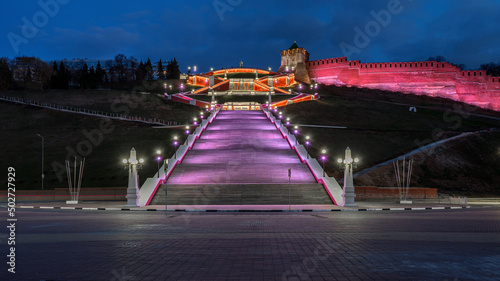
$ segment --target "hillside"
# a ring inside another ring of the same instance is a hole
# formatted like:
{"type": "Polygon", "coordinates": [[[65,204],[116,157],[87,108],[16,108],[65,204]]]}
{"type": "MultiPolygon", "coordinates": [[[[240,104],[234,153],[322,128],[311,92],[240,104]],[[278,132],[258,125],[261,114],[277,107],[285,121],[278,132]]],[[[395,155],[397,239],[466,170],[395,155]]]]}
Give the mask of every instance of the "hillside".
{"type": "MultiPolygon", "coordinates": [[[[500,113],[483,109],[444,99],[373,90],[330,86],[322,86],[319,92],[322,97],[318,101],[292,105],[285,109],[296,123],[348,127],[344,129],[335,129],[303,127],[301,131],[302,136],[309,135],[313,138],[313,146],[311,150],[315,156],[322,149],[326,149],[329,157],[327,165],[328,172],[338,178],[344,176],[334,161],[343,156],[343,150],[348,146],[352,149],[353,155],[360,158],[359,171],[399,156],[424,145],[466,132],[475,132],[500,127],[500,113]],[[410,112],[409,107],[416,107],[417,112],[410,112]]],[[[438,148],[415,157],[416,161],[413,186],[435,187],[444,192],[468,195],[500,194],[499,178],[500,172],[500,144],[497,132],[478,133],[471,137],[450,142],[438,148]]],[[[395,180],[391,165],[371,172],[355,180],[355,185],[395,186],[395,180]]]]}
{"type": "MultiPolygon", "coordinates": [[[[368,168],[413,150],[423,145],[463,133],[500,128],[500,113],[463,105],[449,100],[364,89],[321,86],[317,91],[322,96],[319,100],[290,105],[280,109],[291,122],[300,126],[299,141],[309,134],[312,144],[308,151],[315,157],[321,149],[326,149],[328,157],[326,167],[329,174],[341,179],[342,173],[336,164],[336,159],[342,157],[345,149],[348,145],[361,160],[357,171],[368,168]],[[312,127],[308,125],[333,126],[345,126],[345,129],[312,127]],[[416,107],[417,112],[410,112],[408,107],[416,107]]],[[[7,161],[2,161],[2,169],[12,165],[19,171],[18,182],[21,189],[40,188],[41,139],[36,134],[42,134],[45,138],[46,188],[66,187],[68,183],[59,180],[51,164],[57,162],[63,164],[69,149],[77,149],[80,142],[87,140],[83,130],[90,131],[98,129],[101,119],[93,117],[72,114],[0,102],[0,114],[4,136],[1,141],[7,161]]],[[[470,137],[450,142],[422,156],[415,156],[416,161],[413,186],[436,187],[442,192],[450,192],[458,194],[500,194],[499,179],[500,171],[499,132],[477,133],[470,137]]],[[[169,156],[174,153],[171,141],[174,135],[183,135],[183,131],[171,129],[155,129],[148,125],[113,120],[114,129],[111,133],[105,134],[101,143],[92,147],[87,159],[83,185],[87,187],[102,187],[125,186],[127,175],[120,162],[132,146],[147,160],[140,173],[141,181],[154,174],[157,166],[153,159],[155,149],[160,147],[169,156]]],[[[130,93],[119,91],[77,91],[11,92],[1,94],[51,103],[88,108],[112,112],[113,105],[128,107],[130,114],[160,118],[187,123],[199,114],[200,109],[192,106],[170,102],[155,94],[144,95],[140,102],[130,102],[130,93]]],[[[390,167],[381,167],[355,180],[356,185],[394,186],[395,180],[390,167]]],[[[234,102],[237,97],[230,97],[234,102]]],[[[244,97],[245,101],[252,97],[244,97]]]]}

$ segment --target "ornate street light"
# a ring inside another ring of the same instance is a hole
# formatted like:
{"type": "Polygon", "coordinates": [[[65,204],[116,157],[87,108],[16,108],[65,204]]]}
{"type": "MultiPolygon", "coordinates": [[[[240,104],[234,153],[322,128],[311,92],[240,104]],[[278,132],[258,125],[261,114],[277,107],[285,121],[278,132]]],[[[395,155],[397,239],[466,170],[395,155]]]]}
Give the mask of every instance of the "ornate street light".
{"type": "Polygon", "coordinates": [[[344,197],[345,201],[344,202],[344,206],[351,207],[355,207],[357,206],[354,201],[355,196],[355,192],[353,184],[353,168],[355,168],[359,162],[359,158],[355,158],[353,159],[351,155],[351,151],[349,147],[345,151],[345,159],[339,158],[337,161],[342,170],[344,168],[344,197]]]}
{"type": "Polygon", "coordinates": [[[174,159],[178,159],[176,157],[176,152],[178,144],[178,140],[177,136],[174,136],[174,143],[173,141],[174,149],[174,159]]]}
{"type": "Polygon", "coordinates": [[[145,161],[142,159],[137,160],[136,151],[133,147],[130,151],[130,155],[129,159],[122,159],[122,163],[125,169],[128,168],[129,172],[129,178],[126,199],[127,197],[127,203],[126,207],[139,207],[138,200],[140,198],[139,193],[139,188],[137,171],[142,168],[142,165],[145,161]]]}
{"type": "Polygon", "coordinates": [[[299,132],[297,124],[295,127],[294,125],[294,131],[293,131],[295,135],[296,141],[296,145],[298,145],[298,136],[299,132]]]}
{"type": "Polygon", "coordinates": [[[308,148],[310,144],[310,137],[308,136],[306,136],[306,142],[305,140],[306,149],[307,159],[309,159],[308,148]]]}
{"type": "Polygon", "coordinates": [[[327,158],[326,155],[326,150],[322,150],[321,153],[322,154],[321,157],[322,162],[323,166],[322,165],[323,169],[323,177],[327,176],[326,175],[325,170],[325,163],[327,158]]]}
{"type": "Polygon", "coordinates": [[[161,157],[161,150],[157,150],[156,153],[157,156],[156,157],[157,163],[158,173],[158,177],[159,179],[160,169],[159,164],[162,158],[161,157]]]}

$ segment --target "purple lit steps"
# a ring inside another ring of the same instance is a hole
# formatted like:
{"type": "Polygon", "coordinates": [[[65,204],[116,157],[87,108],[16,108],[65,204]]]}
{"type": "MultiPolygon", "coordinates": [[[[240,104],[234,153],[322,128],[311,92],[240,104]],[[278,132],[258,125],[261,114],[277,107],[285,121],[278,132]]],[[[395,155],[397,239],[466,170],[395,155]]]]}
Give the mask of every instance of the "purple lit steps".
{"type": "MultiPolygon", "coordinates": [[[[211,184],[189,185],[172,185],[168,184],[168,204],[171,205],[288,205],[288,200],[289,184],[211,184]]],[[[308,204],[321,205],[328,205],[333,203],[326,193],[324,187],[320,184],[290,184],[290,203],[293,205],[304,205],[308,204]]],[[[150,205],[165,205],[165,185],[160,186],[150,205]]]]}
{"type": "MultiPolygon", "coordinates": [[[[276,128],[266,117],[262,111],[221,111],[213,123],[209,125],[201,137],[187,154],[182,163],[176,167],[167,182],[168,186],[169,204],[193,204],[193,200],[199,196],[214,205],[225,204],[288,204],[288,168],[292,168],[291,187],[291,194],[296,204],[332,204],[322,185],[317,184],[306,164],[302,163],[296,153],[290,147],[287,142],[276,128]]],[[[151,204],[165,204],[164,186],[160,186],[151,204]]]]}

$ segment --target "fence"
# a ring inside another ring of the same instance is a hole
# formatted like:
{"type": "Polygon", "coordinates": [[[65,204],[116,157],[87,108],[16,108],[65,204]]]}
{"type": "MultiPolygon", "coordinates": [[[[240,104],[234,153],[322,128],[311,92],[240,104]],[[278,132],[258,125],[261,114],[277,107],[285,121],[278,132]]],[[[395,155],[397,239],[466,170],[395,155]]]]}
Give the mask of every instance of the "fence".
{"type": "Polygon", "coordinates": [[[138,122],[157,125],[179,125],[179,123],[175,121],[169,121],[157,118],[151,118],[139,116],[134,116],[122,114],[115,113],[111,113],[97,110],[81,108],[69,106],[60,105],[45,103],[17,98],[13,97],[4,96],[0,96],[0,100],[21,104],[22,104],[61,111],[81,114],[112,119],[127,121],[138,122]]]}

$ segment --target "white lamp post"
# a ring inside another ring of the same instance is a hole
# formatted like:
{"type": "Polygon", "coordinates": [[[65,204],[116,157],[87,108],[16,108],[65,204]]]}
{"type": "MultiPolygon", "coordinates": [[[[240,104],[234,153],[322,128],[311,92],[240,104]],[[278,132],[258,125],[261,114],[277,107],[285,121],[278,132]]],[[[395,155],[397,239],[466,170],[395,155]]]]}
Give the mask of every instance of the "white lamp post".
{"type": "Polygon", "coordinates": [[[305,141],[306,149],[307,159],[309,159],[308,148],[310,144],[310,137],[308,136],[306,136],[306,143],[305,141]]]}
{"type": "Polygon", "coordinates": [[[326,155],[326,150],[322,150],[321,155],[322,153],[321,158],[322,162],[323,166],[322,165],[323,171],[323,177],[327,176],[326,175],[325,169],[326,155]]]}
{"type": "Polygon", "coordinates": [[[156,153],[157,156],[156,157],[157,163],[158,173],[158,177],[159,179],[160,172],[159,163],[161,160],[161,150],[157,150],[156,153]]]}
{"type": "Polygon", "coordinates": [[[139,197],[140,199],[139,190],[138,176],[137,172],[140,167],[144,161],[143,159],[137,159],[136,155],[136,151],[133,147],[130,151],[130,155],[129,159],[123,159],[122,162],[129,171],[129,178],[126,199],[127,197],[127,203],[126,207],[139,207],[139,197]]]}
{"type": "Polygon", "coordinates": [[[358,158],[353,159],[351,155],[351,151],[349,147],[345,151],[345,159],[338,159],[339,166],[340,165],[344,164],[344,192],[343,197],[344,195],[344,206],[349,207],[357,207],[354,201],[355,196],[355,190],[353,184],[353,166],[359,162],[358,158]]]}
{"type": "Polygon", "coordinates": [[[174,143],[173,141],[174,149],[174,159],[176,159],[176,151],[178,143],[177,136],[174,136],[174,143]]]}
{"type": "Polygon", "coordinates": [[[294,127],[294,132],[296,140],[296,147],[298,144],[298,133],[299,135],[298,127],[296,124],[294,127]]]}

